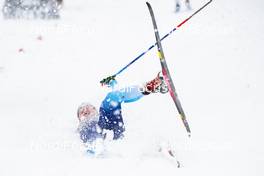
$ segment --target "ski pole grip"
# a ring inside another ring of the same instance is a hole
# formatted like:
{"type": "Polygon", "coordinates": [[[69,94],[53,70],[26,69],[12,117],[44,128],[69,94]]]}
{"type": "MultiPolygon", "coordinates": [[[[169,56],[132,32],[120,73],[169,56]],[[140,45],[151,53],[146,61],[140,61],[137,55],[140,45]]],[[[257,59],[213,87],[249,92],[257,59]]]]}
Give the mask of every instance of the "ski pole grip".
{"type": "Polygon", "coordinates": [[[114,76],[109,76],[106,78],[105,78],[102,80],[100,82],[103,87],[103,85],[107,85],[113,80],[115,80],[116,75],[112,75],[114,76]]]}

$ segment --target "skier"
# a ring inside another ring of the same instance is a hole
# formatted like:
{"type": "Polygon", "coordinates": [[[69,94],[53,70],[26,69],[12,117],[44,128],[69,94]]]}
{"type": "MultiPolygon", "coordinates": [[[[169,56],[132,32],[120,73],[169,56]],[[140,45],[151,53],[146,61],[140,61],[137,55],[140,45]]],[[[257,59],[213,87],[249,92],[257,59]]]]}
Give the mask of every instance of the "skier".
{"type": "MultiPolygon", "coordinates": [[[[180,2],[179,0],[176,0],[176,7],[175,12],[179,12],[181,7],[180,2]]],[[[185,5],[188,10],[190,10],[191,9],[190,2],[189,0],[185,0],[185,5]]]]}
{"type": "Polygon", "coordinates": [[[167,93],[168,89],[162,77],[159,72],[156,78],[148,82],[142,86],[133,86],[117,90],[115,89],[117,84],[116,79],[109,82],[108,86],[112,88],[112,91],[108,93],[104,100],[102,102],[98,113],[97,109],[89,103],[84,103],[79,106],[77,113],[77,115],[79,122],[78,132],[79,132],[81,140],[85,143],[93,143],[97,139],[105,139],[107,134],[104,131],[109,130],[113,132],[113,140],[122,139],[124,136],[123,134],[125,130],[124,124],[122,116],[121,105],[123,103],[127,103],[136,101],[143,97],[152,93],[160,92],[161,93],[167,93]]]}

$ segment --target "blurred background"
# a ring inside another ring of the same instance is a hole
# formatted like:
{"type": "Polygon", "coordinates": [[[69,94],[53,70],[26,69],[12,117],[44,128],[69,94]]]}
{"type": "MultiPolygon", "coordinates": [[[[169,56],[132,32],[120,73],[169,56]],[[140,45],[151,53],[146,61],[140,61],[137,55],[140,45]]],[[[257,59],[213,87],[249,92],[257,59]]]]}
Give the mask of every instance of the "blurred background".
{"type": "MultiPolygon", "coordinates": [[[[0,0],[0,76],[0,175],[6,176],[25,175],[61,175],[92,174],[103,175],[107,174],[124,175],[144,174],[191,175],[195,174],[212,175],[263,175],[262,163],[264,159],[263,130],[264,67],[263,54],[264,31],[263,10],[264,2],[260,0],[246,1],[215,0],[206,8],[168,38],[162,42],[165,55],[169,68],[192,131],[192,137],[188,139],[185,130],[169,95],[157,95],[149,96],[137,102],[123,105],[123,114],[126,127],[125,139],[111,146],[112,155],[102,158],[89,158],[86,154],[76,131],[78,123],[76,113],[78,105],[87,101],[98,107],[109,90],[99,84],[100,80],[115,73],[155,42],[155,38],[149,13],[144,0],[124,0],[63,0],[0,0]],[[157,154],[157,145],[168,143],[173,146],[183,166],[180,170],[169,160],[157,154]]],[[[166,34],[204,4],[206,0],[177,1],[173,0],[149,0],[154,10],[161,37],[166,34]]],[[[160,64],[155,48],[117,77],[120,86],[142,84],[156,76],[160,69],[160,64]]]]}

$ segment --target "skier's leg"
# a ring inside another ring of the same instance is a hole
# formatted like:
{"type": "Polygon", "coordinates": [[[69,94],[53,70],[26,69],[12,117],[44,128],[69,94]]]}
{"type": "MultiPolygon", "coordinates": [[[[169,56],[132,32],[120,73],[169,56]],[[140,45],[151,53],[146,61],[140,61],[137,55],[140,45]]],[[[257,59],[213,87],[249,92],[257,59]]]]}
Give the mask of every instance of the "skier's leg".
{"type": "Polygon", "coordinates": [[[108,138],[112,135],[106,131],[110,129],[113,133],[113,139],[118,139],[123,136],[123,133],[125,130],[122,115],[121,105],[122,101],[118,101],[123,95],[123,93],[119,91],[113,91],[115,92],[110,92],[106,97],[104,101],[103,101],[99,111],[99,119],[98,124],[103,131],[103,133],[108,133],[107,135],[106,138],[110,139],[108,138]]]}
{"type": "Polygon", "coordinates": [[[113,138],[114,140],[121,139],[124,137],[123,133],[125,130],[124,126],[122,122],[118,122],[118,125],[116,125],[113,131],[114,133],[114,137],[113,138]]]}
{"type": "MultiPolygon", "coordinates": [[[[98,125],[99,125],[101,129],[105,130],[109,130],[113,131],[113,138],[114,140],[119,139],[123,137],[123,133],[125,130],[125,129],[121,112],[121,109],[112,110],[108,109],[108,111],[102,108],[100,108],[100,115],[98,125]]],[[[108,138],[107,135],[106,137],[108,138]]],[[[104,134],[104,131],[103,132],[104,134]]]]}
{"type": "Polygon", "coordinates": [[[180,10],[180,4],[179,0],[176,0],[176,5],[175,12],[179,12],[180,10]]]}
{"type": "Polygon", "coordinates": [[[144,96],[139,86],[132,86],[130,87],[125,88],[118,90],[114,90],[111,92],[107,94],[101,105],[99,112],[99,114],[100,112],[98,125],[103,129],[108,130],[112,130],[113,132],[113,139],[118,139],[122,137],[125,130],[124,124],[123,122],[121,104],[123,103],[127,103],[134,102],[138,100],[144,96]]]}
{"type": "Polygon", "coordinates": [[[185,0],[185,4],[187,9],[190,10],[191,9],[190,0],[185,0]]]}
{"type": "Polygon", "coordinates": [[[100,116],[99,114],[99,119],[98,124],[100,127],[100,128],[108,130],[112,130],[112,128],[109,117],[110,116],[108,111],[107,113],[107,109],[105,109],[101,107],[100,106],[99,112],[100,116]]]}

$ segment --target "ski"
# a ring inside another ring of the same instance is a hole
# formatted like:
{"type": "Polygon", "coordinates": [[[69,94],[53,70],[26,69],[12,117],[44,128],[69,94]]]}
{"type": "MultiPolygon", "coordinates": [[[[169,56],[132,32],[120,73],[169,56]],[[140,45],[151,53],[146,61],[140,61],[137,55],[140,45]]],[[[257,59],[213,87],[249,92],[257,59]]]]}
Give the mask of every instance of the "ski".
{"type": "MultiPolygon", "coordinates": [[[[99,82],[103,85],[106,84],[108,84],[111,80],[115,79],[116,76],[120,74],[130,66],[133,64],[151,50],[158,44],[156,43],[155,43],[152,45],[146,50],[140,54],[130,62],[124,67],[116,73],[115,74],[104,79],[99,82]]],[[[188,21],[194,16],[204,9],[207,6],[213,1],[211,0],[209,1],[193,13],[187,18],[183,20],[180,24],[175,27],[161,38],[160,41],[162,41],[176,31],[188,21]]]]}
{"type": "Polygon", "coordinates": [[[157,46],[158,52],[158,56],[160,59],[160,61],[162,69],[162,73],[169,89],[170,95],[171,96],[178,111],[181,117],[181,119],[188,133],[189,138],[191,134],[191,133],[189,125],[186,119],[185,113],[184,112],[177,94],[175,88],[174,84],[172,79],[167,65],[162,47],[160,38],[153,10],[150,4],[151,3],[146,2],[147,5],[150,13],[154,29],[157,46]]]}

